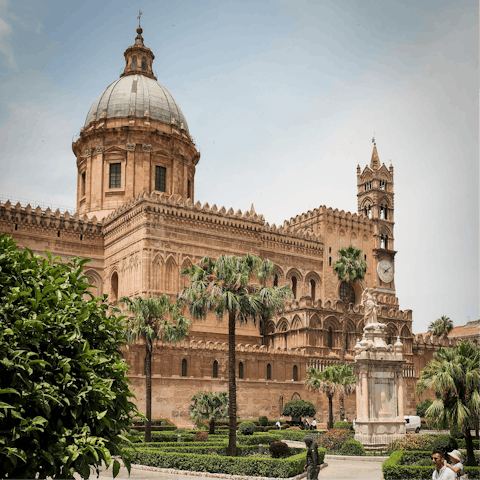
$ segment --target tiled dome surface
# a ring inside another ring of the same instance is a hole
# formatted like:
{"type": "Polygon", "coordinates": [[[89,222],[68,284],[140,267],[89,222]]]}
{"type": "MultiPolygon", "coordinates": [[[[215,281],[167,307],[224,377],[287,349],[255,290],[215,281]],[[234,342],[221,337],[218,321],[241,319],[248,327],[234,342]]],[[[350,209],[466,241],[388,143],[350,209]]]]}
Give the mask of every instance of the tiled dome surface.
{"type": "Polygon", "coordinates": [[[183,123],[188,132],[188,126],[185,118],[180,108],[168,90],[153,79],[147,77],[142,75],[128,75],[118,79],[107,87],[97,99],[89,110],[84,126],[88,126],[93,119],[95,113],[98,120],[105,111],[107,118],[116,117],[127,117],[132,109],[137,117],[144,117],[147,109],[151,119],[155,119],[170,123],[172,119],[175,119],[179,125],[183,123]]]}

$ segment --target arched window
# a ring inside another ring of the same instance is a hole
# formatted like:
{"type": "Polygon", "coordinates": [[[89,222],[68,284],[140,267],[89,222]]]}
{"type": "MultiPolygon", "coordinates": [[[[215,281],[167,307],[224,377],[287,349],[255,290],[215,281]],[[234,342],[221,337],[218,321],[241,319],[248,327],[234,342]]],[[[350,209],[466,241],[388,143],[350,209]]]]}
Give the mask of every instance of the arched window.
{"type": "Polygon", "coordinates": [[[187,361],[188,360],[184,359],[182,361],[182,377],[187,377],[187,361]]]}
{"type": "Polygon", "coordinates": [[[267,364],[266,371],[267,380],[271,380],[271,364],[267,364]]]}
{"type": "Polygon", "coordinates": [[[114,272],[111,278],[111,294],[112,296],[111,301],[116,304],[116,303],[118,299],[118,276],[117,272],[114,272]]]}
{"type": "Polygon", "coordinates": [[[212,377],[214,378],[218,378],[218,361],[215,360],[213,363],[213,370],[212,377]]]}
{"type": "Polygon", "coordinates": [[[340,299],[347,302],[347,305],[351,303],[355,305],[355,292],[351,284],[347,282],[343,281],[340,285],[339,291],[340,299]]]}
{"type": "Polygon", "coordinates": [[[293,368],[293,377],[292,377],[294,381],[298,381],[298,369],[297,365],[294,365],[293,368]]]}
{"type": "Polygon", "coordinates": [[[384,219],[388,219],[388,210],[386,204],[384,207],[384,219]]]}
{"type": "Polygon", "coordinates": [[[291,279],[292,285],[292,292],[295,299],[297,298],[297,278],[294,276],[293,275],[291,279]]]}
{"type": "Polygon", "coordinates": [[[239,379],[243,379],[244,377],[244,367],[243,362],[239,362],[238,369],[238,375],[239,379]]]}
{"type": "Polygon", "coordinates": [[[147,70],[147,66],[146,59],[144,56],[142,59],[142,71],[146,72],[147,70]]]}
{"type": "Polygon", "coordinates": [[[278,287],[278,276],[279,275],[275,274],[274,279],[273,286],[278,287]]]}
{"type": "Polygon", "coordinates": [[[137,68],[137,57],[133,57],[132,68],[134,70],[138,69],[137,68]]]}
{"type": "Polygon", "coordinates": [[[316,283],[314,279],[310,280],[310,295],[312,299],[312,301],[315,301],[316,297],[316,283]]]}
{"type": "Polygon", "coordinates": [[[191,182],[190,180],[187,180],[187,198],[188,198],[192,199],[192,195],[191,182]]]}
{"type": "Polygon", "coordinates": [[[328,329],[327,340],[327,344],[328,348],[333,348],[333,330],[331,326],[328,329]]]}

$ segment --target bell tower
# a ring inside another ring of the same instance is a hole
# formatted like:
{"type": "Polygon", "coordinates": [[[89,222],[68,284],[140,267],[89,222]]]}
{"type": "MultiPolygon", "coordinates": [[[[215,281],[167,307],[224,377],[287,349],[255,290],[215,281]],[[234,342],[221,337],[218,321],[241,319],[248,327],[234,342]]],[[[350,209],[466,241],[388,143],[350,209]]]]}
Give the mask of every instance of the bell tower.
{"type": "Polygon", "coordinates": [[[374,277],[376,290],[385,294],[395,294],[394,275],[394,257],[396,253],[394,249],[394,176],[392,163],[388,168],[380,161],[375,139],[372,138],[373,148],[370,164],[361,171],[360,166],[357,167],[357,185],[358,213],[369,217],[374,225],[374,242],[373,255],[375,259],[376,272],[374,277]]]}

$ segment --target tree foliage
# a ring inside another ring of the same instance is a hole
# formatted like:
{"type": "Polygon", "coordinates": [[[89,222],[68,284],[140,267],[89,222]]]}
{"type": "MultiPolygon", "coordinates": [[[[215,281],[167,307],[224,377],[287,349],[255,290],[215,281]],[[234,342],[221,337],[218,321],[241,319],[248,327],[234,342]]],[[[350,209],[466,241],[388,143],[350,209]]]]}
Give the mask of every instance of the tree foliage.
{"type": "Polygon", "coordinates": [[[228,314],[228,328],[229,362],[228,368],[229,388],[229,455],[235,456],[236,448],[236,406],[235,349],[236,345],[235,336],[236,322],[244,323],[250,320],[260,323],[283,309],[283,300],[287,297],[293,297],[290,288],[286,286],[280,288],[266,286],[274,275],[274,264],[268,260],[263,261],[254,255],[248,254],[244,257],[228,256],[220,256],[216,261],[207,257],[202,258],[198,264],[182,270],[180,274],[189,276],[191,280],[190,286],[184,288],[179,295],[180,299],[186,302],[191,313],[198,318],[204,318],[208,312],[213,312],[221,320],[224,314],[228,314]]]}
{"type": "Polygon", "coordinates": [[[314,417],[317,411],[317,410],[313,403],[303,400],[294,400],[285,403],[282,410],[282,416],[289,416],[294,418],[309,417],[314,417]]]}
{"type": "Polygon", "coordinates": [[[333,421],[333,396],[337,391],[342,395],[350,395],[355,391],[356,379],[351,365],[346,364],[342,365],[333,365],[326,368],[321,372],[317,369],[313,367],[309,367],[307,371],[305,383],[309,386],[323,392],[327,397],[329,401],[329,416],[328,429],[334,428],[333,421]]]}
{"type": "Polygon", "coordinates": [[[167,294],[157,298],[150,296],[145,299],[139,296],[132,299],[128,297],[122,297],[119,302],[125,304],[126,312],[130,314],[126,323],[127,327],[126,334],[129,344],[140,338],[144,338],[145,342],[145,369],[146,391],[146,415],[145,442],[151,442],[151,364],[153,343],[159,340],[176,343],[187,336],[189,332],[190,320],[182,315],[179,303],[171,302],[167,294]]]}
{"type": "Polygon", "coordinates": [[[436,351],[433,358],[421,373],[415,388],[417,394],[423,393],[427,388],[431,388],[437,397],[425,413],[426,420],[440,429],[450,428],[454,425],[458,425],[464,431],[467,451],[467,460],[466,465],[474,465],[473,443],[470,431],[473,425],[474,420],[478,418],[480,411],[480,394],[479,349],[471,342],[461,344],[454,348],[441,348],[436,351]]]}
{"type": "Polygon", "coordinates": [[[433,335],[438,336],[448,336],[448,334],[453,328],[453,324],[452,320],[448,317],[443,314],[441,317],[430,323],[428,329],[433,335]]]}
{"type": "Polygon", "coordinates": [[[426,417],[425,416],[426,410],[430,407],[433,402],[431,399],[427,398],[416,405],[416,415],[422,418],[426,417]]]}
{"type": "Polygon", "coordinates": [[[189,416],[196,421],[201,420],[209,420],[209,434],[215,434],[215,421],[218,419],[224,419],[228,418],[228,392],[221,392],[217,394],[214,392],[199,392],[190,398],[192,403],[189,408],[189,416]]]}
{"type": "MultiPolygon", "coordinates": [[[[121,319],[109,312],[105,297],[102,301],[88,293],[89,286],[83,273],[83,266],[88,260],[71,259],[67,264],[60,263],[60,257],[53,258],[47,251],[47,259],[35,255],[29,250],[20,252],[12,239],[4,235],[0,235],[0,478],[72,478],[75,471],[85,478],[89,478],[91,466],[97,469],[103,461],[109,466],[112,455],[120,455],[129,468],[129,459],[121,447],[128,441],[124,435],[138,411],[130,399],[129,382],[125,375],[129,367],[121,357],[120,349],[126,342],[121,319]]],[[[119,462],[115,460],[113,469],[115,477],[119,469],[119,462]]]]}

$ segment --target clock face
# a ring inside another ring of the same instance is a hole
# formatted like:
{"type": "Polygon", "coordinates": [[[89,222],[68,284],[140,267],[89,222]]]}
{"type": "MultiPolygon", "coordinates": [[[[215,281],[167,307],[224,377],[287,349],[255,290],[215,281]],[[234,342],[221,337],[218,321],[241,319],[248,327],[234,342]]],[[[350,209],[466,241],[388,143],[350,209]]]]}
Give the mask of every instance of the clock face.
{"type": "Polygon", "coordinates": [[[382,281],[386,283],[390,283],[393,279],[394,276],[393,265],[390,261],[386,260],[381,260],[378,265],[377,269],[379,277],[382,281]]]}

